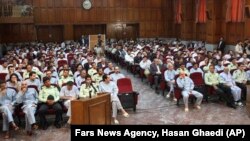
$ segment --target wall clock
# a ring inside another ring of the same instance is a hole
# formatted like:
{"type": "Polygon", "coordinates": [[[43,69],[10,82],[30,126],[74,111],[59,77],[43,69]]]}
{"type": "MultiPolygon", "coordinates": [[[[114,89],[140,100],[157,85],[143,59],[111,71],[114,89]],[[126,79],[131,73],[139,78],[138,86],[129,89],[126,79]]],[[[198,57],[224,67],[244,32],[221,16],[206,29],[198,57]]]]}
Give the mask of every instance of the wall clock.
{"type": "Polygon", "coordinates": [[[83,8],[87,10],[91,9],[92,5],[91,1],[89,0],[84,0],[83,3],[83,8]]]}

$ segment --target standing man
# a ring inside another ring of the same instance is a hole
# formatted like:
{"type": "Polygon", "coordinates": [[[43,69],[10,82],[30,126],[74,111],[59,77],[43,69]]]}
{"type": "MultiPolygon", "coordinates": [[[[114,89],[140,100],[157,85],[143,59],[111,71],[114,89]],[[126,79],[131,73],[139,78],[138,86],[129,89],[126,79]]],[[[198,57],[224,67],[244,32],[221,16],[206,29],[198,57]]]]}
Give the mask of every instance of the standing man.
{"type": "Polygon", "coordinates": [[[225,47],[226,45],[223,37],[221,37],[219,42],[217,50],[219,50],[223,53],[224,53],[225,47]]]}

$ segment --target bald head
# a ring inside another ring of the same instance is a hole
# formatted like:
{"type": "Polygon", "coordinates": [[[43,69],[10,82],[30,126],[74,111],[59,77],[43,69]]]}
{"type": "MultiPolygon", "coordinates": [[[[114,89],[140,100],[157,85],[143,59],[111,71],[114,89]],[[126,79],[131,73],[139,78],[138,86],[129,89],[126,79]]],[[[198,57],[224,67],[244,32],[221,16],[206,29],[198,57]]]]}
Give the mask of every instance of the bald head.
{"type": "Polygon", "coordinates": [[[119,73],[120,71],[119,67],[117,65],[114,69],[115,74],[116,73],[119,73]]]}
{"type": "Polygon", "coordinates": [[[227,73],[229,72],[229,68],[228,67],[224,67],[224,72],[227,73]]]}
{"type": "Polygon", "coordinates": [[[185,78],[185,72],[184,71],[180,71],[179,75],[181,79],[182,78],[185,78]]]}

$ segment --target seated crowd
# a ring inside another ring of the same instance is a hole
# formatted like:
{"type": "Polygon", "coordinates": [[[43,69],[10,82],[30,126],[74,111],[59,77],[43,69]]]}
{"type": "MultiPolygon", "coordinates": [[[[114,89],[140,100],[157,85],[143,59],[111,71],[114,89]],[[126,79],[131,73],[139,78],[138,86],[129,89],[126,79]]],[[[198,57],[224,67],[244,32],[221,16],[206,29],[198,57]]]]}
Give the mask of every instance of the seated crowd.
{"type": "MultiPolygon", "coordinates": [[[[37,129],[38,125],[35,118],[36,112],[40,119],[39,126],[44,129],[47,129],[48,123],[45,116],[49,110],[53,109],[56,116],[54,124],[59,129],[62,124],[62,115],[64,108],[68,109],[66,114],[69,118],[68,123],[71,124],[71,118],[70,101],[80,97],[83,98],[96,95],[100,92],[107,92],[111,94],[112,110],[112,116],[114,124],[119,124],[117,117],[117,112],[119,109],[124,117],[129,117],[128,113],[124,110],[118,97],[118,88],[116,83],[118,79],[126,77],[120,73],[119,68],[114,66],[98,53],[93,52],[89,49],[75,42],[71,42],[66,44],[46,43],[30,43],[19,45],[15,45],[0,61],[0,110],[3,123],[3,129],[6,133],[5,138],[9,138],[9,126],[16,130],[19,128],[15,123],[13,117],[14,110],[21,110],[25,115],[26,131],[30,136],[32,129],[37,129]]],[[[250,78],[250,65],[249,52],[244,49],[250,46],[248,41],[243,49],[243,43],[237,44],[237,52],[231,51],[225,54],[222,50],[207,51],[202,43],[195,44],[191,43],[186,45],[178,41],[172,42],[164,42],[157,39],[150,41],[108,41],[105,47],[105,52],[108,58],[131,71],[135,74],[139,74],[142,79],[146,77],[152,87],[154,84],[156,93],[160,90],[166,91],[164,85],[169,86],[169,90],[165,97],[169,98],[173,96],[173,100],[180,100],[177,96],[179,90],[185,105],[184,111],[189,112],[188,102],[191,95],[196,97],[195,108],[200,110],[203,98],[207,98],[211,93],[215,93],[219,95],[221,99],[225,101],[229,107],[243,106],[247,92],[246,85],[250,78]],[[204,87],[197,86],[196,80],[191,75],[199,73],[200,78],[204,83],[204,87]]]]}
{"type": "Polygon", "coordinates": [[[112,116],[114,124],[119,124],[117,117],[117,112],[119,109],[124,117],[128,117],[129,115],[123,108],[117,95],[118,93],[117,80],[126,77],[120,73],[119,67],[115,67],[111,62],[107,62],[105,58],[101,56],[98,56],[85,47],[75,42],[72,42],[63,46],[62,48],[60,44],[51,43],[45,44],[41,43],[17,45],[7,52],[1,60],[0,71],[0,118],[3,122],[3,131],[6,132],[4,138],[10,138],[9,126],[16,130],[20,129],[14,122],[13,115],[18,116],[21,111],[25,116],[25,129],[28,135],[32,135],[32,130],[36,129],[40,126],[45,131],[48,127],[48,122],[46,118],[46,114],[53,110],[56,117],[54,123],[55,127],[60,128],[63,120],[62,115],[65,110],[67,111],[66,115],[69,117],[68,124],[71,123],[71,107],[70,101],[80,98],[85,98],[90,96],[94,97],[101,92],[107,92],[111,94],[112,110],[112,116]],[[38,115],[40,120],[38,126],[35,116],[38,115]]]}
{"type": "Polygon", "coordinates": [[[184,111],[189,112],[188,103],[188,99],[191,95],[197,98],[195,106],[197,109],[201,109],[200,105],[204,96],[208,100],[212,93],[219,95],[220,100],[224,100],[229,107],[235,108],[238,106],[243,106],[243,104],[246,99],[247,90],[246,86],[250,79],[250,58],[249,60],[250,52],[250,43],[248,39],[243,43],[239,42],[236,46],[236,51],[229,50],[226,54],[224,49],[217,48],[212,51],[207,51],[205,47],[204,42],[200,43],[194,43],[192,42],[185,44],[177,40],[175,41],[168,41],[164,42],[157,39],[149,41],[142,40],[138,42],[130,41],[121,41],[110,43],[106,46],[105,50],[108,58],[112,59],[116,62],[130,69],[132,73],[137,74],[142,78],[147,78],[151,86],[155,86],[156,93],[158,94],[160,88],[164,95],[165,85],[169,87],[168,93],[165,97],[169,98],[173,94],[173,100],[179,100],[178,91],[183,99],[185,107],[184,111]]]}

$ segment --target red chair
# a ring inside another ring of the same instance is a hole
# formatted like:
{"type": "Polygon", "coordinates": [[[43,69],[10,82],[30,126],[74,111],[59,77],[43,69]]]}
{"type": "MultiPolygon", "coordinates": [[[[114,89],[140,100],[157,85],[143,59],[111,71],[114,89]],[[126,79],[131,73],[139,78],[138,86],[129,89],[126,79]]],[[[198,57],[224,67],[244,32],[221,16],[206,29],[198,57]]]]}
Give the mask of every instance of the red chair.
{"type": "Polygon", "coordinates": [[[196,73],[192,73],[191,72],[190,77],[193,81],[195,86],[203,86],[204,85],[204,81],[202,75],[202,73],[198,72],[194,72],[196,73]]]}
{"type": "Polygon", "coordinates": [[[118,79],[117,82],[118,90],[119,88],[118,96],[124,108],[133,108],[134,111],[136,111],[136,107],[138,99],[138,97],[139,93],[134,91],[132,87],[131,79],[129,78],[120,78],[122,79],[118,79]]]}
{"type": "MultiPolygon", "coordinates": [[[[21,104],[16,105],[15,112],[16,117],[17,115],[18,120],[18,124],[21,125],[21,118],[24,118],[25,117],[25,113],[23,111],[21,107],[23,106],[22,102],[21,104]]],[[[36,85],[29,85],[28,88],[32,88],[36,90],[38,94],[39,94],[39,93],[38,89],[36,85]]]]}
{"type": "Polygon", "coordinates": [[[233,76],[233,73],[238,69],[234,69],[230,70],[230,72],[233,76]]]}
{"type": "Polygon", "coordinates": [[[58,64],[58,68],[62,67],[64,65],[69,63],[65,60],[60,60],[56,63],[58,64]]]}
{"type": "Polygon", "coordinates": [[[179,101],[182,97],[182,93],[181,95],[182,90],[178,87],[177,83],[177,79],[179,76],[180,75],[175,75],[175,79],[174,77],[175,81],[175,83],[176,83],[174,87],[174,95],[177,100],[177,104],[179,107],[179,101]]]}
{"type": "Polygon", "coordinates": [[[165,91],[167,87],[167,83],[166,83],[164,74],[167,69],[165,68],[166,69],[162,69],[161,72],[162,75],[160,76],[162,77],[161,80],[160,85],[160,89],[162,90],[162,94],[164,97],[164,91],[165,91]]]}
{"type": "Polygon", "coordinates": [[[205,88],[206,89],[204,80],[202,76],[202,73],[198,72],[194,72],[196,73],[191,73],[190,76],[191,79],[193,80],[195,88],[194,86],[194,90],[196,90],[203,94],[206,101],[208,102],[207,90],[206,92],[205,88]]]}
{"type": "Polygon", "coordinates": [[[7,73],[0,73],[0,80],[5,81],[6,75],[7,77],[7,73]]]}
{"type": "Polygon", "coordinates": [[[69,54],[67,55],[68,65],[70,65],[71,60],[75,59],[74,58],[74,55],[76,54],[69,54]]]}
{"type": "Polygon", "coordinates": [[[0,60],[0,65],[4,64],[5,61],[4,60],[0,60]]]}

